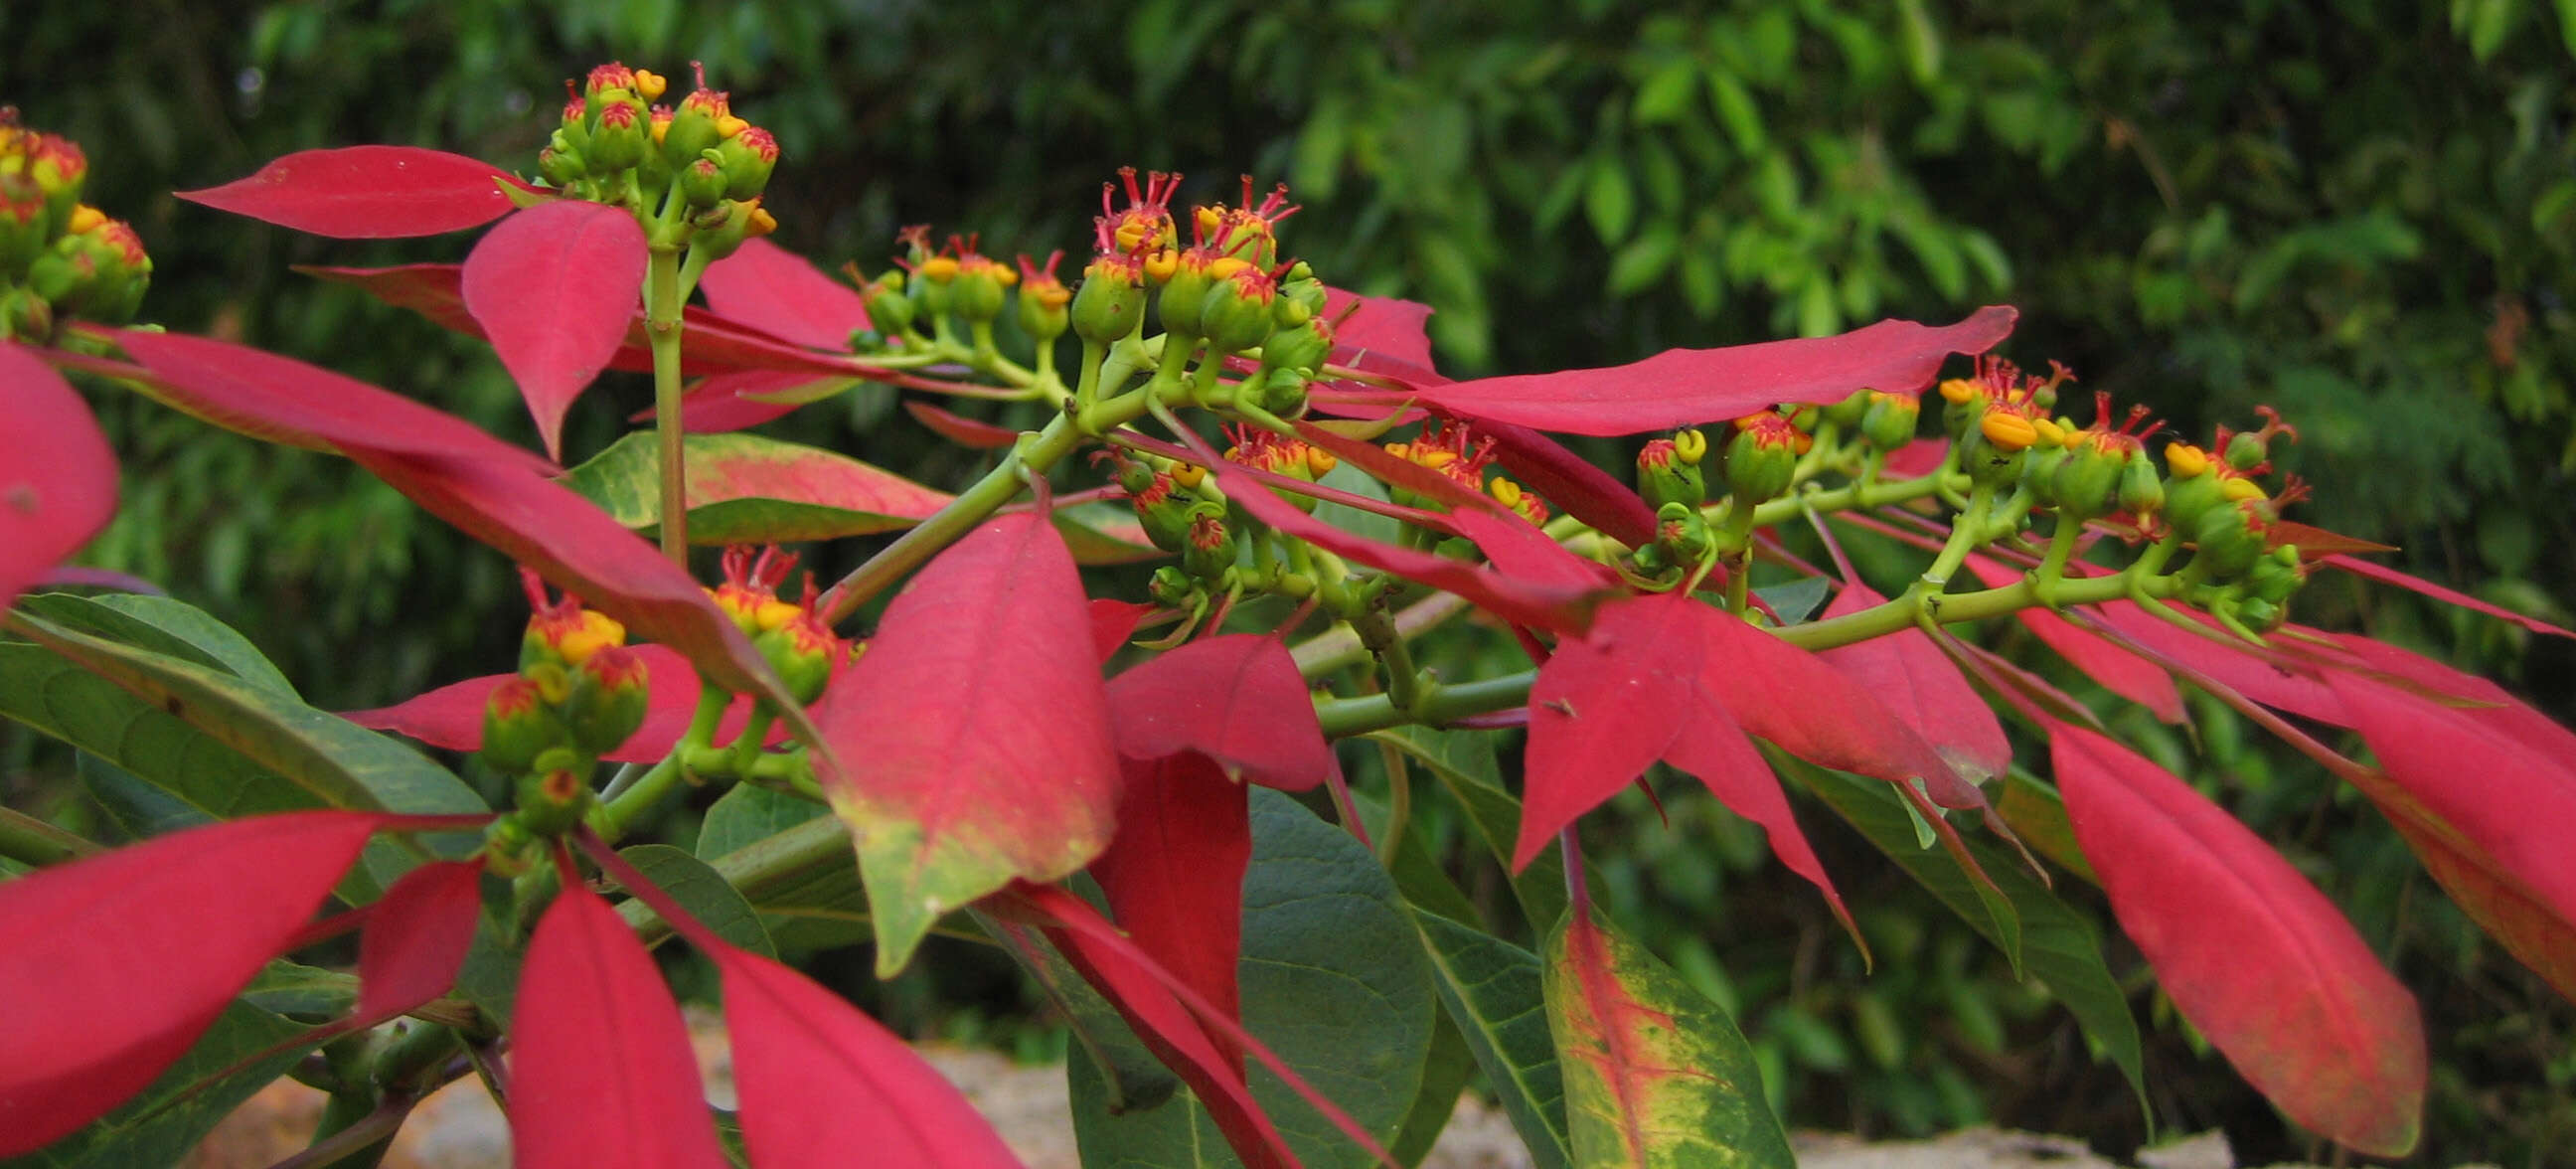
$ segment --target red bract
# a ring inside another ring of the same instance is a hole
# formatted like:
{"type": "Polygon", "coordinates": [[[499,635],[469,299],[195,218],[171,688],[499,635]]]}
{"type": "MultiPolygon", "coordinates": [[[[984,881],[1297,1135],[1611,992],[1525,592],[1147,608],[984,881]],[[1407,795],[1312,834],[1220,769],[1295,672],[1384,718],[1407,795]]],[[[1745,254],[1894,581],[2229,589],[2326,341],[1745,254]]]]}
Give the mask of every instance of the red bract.
{"type": "Polygon", "coordinates": [[[839,760],[818,763],[818,776],[854,836],[880,940],[880,970],[898,971],[936,918],[1018,878],[1051,882],[1086,866],[1108,844],[1120,779],[1086,606],[1071,556],[1048,521],[1025,513],[990,521],[934,559],[889,607],[868,652],[826,696],[817,719],[839,760]]]}
{"type": "Polygon", "coordinates": [[[1433,310],[1427,304],[1396,298],[1366,296],[1328,287],[1326,303],[1319,316],[1337,322],[1334,329],[1335,360],[1367,371],[1385,374],[1421,384],[1448,381],[1436,374],[1425,325],[1433,310]]]}
{"type": "MultiPolygon", "coordinates": [[[[1891,713],[1912,727],[1964,776],[1977,782],[2004,774],[2011,764],[2011,746],[1994,714],[1947,655],[1922,630],[1907,630],[1825,651],[1820,656],[1879,698],[1891,713]]],[[[1883,604],[1886,599],[1856,582],[1848,584],[1820,616],[1826,619],[1883,604]]]]}
{"type": "MultiPolygon", "coordinates": [[[[1793,871],[1815,884],[1857,940],[1848,910],[1801,832],[1771,769],[1745,737],[1731,684],[1711,682],[1749,664],[1724,657],[1711,642],[1716,623],[1741,621],[1683,595],[1631,598],[1604,607],[1588,636],[1561,641],[1532,686],[1523,816],[1513,858],[1515,869],[1526,866],[1562,828],[1637,778],[1651,762],[1663,758],[1698,777],[1724,806],[1764,827],[1774,853],[1793,871]]],[[[1859,708],[1843,711],[1844,718],[1867,719],[1871,712],[1859,708]]]]}
{"type": "Polygon", "coordinates": [[[615,355],[637,311],[648,259],[645,235],[633,215],[621,207],[564,199],[516,214],[485,235],[469,255],[462,272],[462,299],[521,389],[549,455],[559,458],[561,420],[569,406],[615,355]]]}
{"type": "Polygon", "coordinates": [[[1123,757],[1143,762],[1193,752],[1215,764],[1227,780],[1252,782],[1289,791],[1305,791],[1322,783],[1335,767],[1303,679],[1284,646],[1272,638],[1237,633],[1195,641],[1120,674],[1107,685],[1116,746],[1123,757]]]}
{"type": "Polygon", "coordinates": [[[709,266],[698,282],[711,308],[726,317],[754,325],[787,340],[827,351],[847,351],[853,332],[871,327],[862,299],[855,290],[817,270],[811,263],[764,238],[751,238],[732,255],[709,266]]]}
{"type": "Polygon", "coordinates": [[[2576,637],[2576,633],[2491,604],[2408,574],[2347,555],[2339,553],[2322,557],[2322,563],[2383,583],[2394,585],[2457,606],[2509,621],[2533,632],[2564,637],[2576,637]]]}
{"type": "Polygon", "coordinates": [[[355,455],[360,452],[455,456],[544,472],[553,466],[533,453],[503,441],[457,417],[396,393],[279,355],[208,338],[125,329],[109,335],[150,374],[144,389],[173,407],[237,432],[284,445],[355,455]]]}
{"type": "Polygon", "coordinates": [[[1005,427],[966,418],[949,411],[918,401],[905,401],[904,408],[913,418],[948,440],[976,449],[999,449],[1016,443],[1021,432],[1005,427]]]}
{"type": "Polygon", "coordinates": [[[726,1163],[716,1140],[686,1030],[654,960],[613,908],[589,889],[575,884],[559,893],[531,937],[518,986],[510,1069],[510,1111],[513,1163],[526,1169],[562,1169],[600,1165],[717,1169],[726,1163]]]}
{"type": "Polygon", "coordinates": [[[1237,970],[1241,952],[1242,883],[1252,851],[1246,788],[1202,755],[1191,753],[1125,763],[1118,832],[1090,870],[1107,897],[1112,914],[1137,944],[1231,1018],[1241,1018],[1237,970]]]}
{"type": "Polygon", "coordinates": [[[498,169],[474,159],[431,149],[374,145],[298,152],[276,159],[249,176],[221,186],[177,193],[179,198],[309,233],[339,238],[388,238],[431,235],[477,226],[507,214],[514,208],[500,184],[525,187],[498,169]]]}
{"type": "Polygon", "coordinates": [[[2070,725],[2050,726],[2055,772],[2078,840],[2100,878],[2123,928],[2144,953],[2176,1006],[2259,1090],[2303,1126],[2367,1154],[2402,1156],[2416,1143],[2426,1072],[2425,1044],[2414,999],[2385,969],[2329,901],[2250,831],[2182,783],[2109,739],[2070,725]]]}
{"type": "MultiPolygon", "coordinates": [[[[691,387],[682,399],[683,432],[694,435],[732,432],[760,425],[794,411],[805,403],[794,396],[798,392],[830,380],[807,371],[750,369],[717,374],[706,378],[691,387]],[[780,400],[771,400],[765,395],[789,395],[780,400]]],[[[631,422],[649,422],[654,414],[649,407],[630,417],[631,422]]]]}
{"type": "Polygon", "coordinates": [[[478,861],[426,863],[403,875],[368,911],[360,941],[360,995],[349,1029],[367,1028],[408,1012],[448,991],[472,944],[481,910],[479,882],[484,866],[478,861]]]}
{"type": "MultiPolygon", "coordinates": [[[[481,750],[484,710],[492,691],[517,673],[489,675],[451,683],[392,706],[341,713],[341,717],[368,728],[395,732],[442,749],[471,752],[481,750]]],[[[624,744],[600,757],[611,762],[657,762],[667,755],[685,731],[701,694],[701,683],[688,660],[665,646],[649,644],[630,647],[647,670],[650,703],[643,724],[624,744]]],[[[737,696],[717,725],[712,741],[723,744],[738,735],[747,722],[752,702],[747,696],[737,696]]],[[[785,736],[782,728],[772,728],[768,739],[773,745],[785,736]]]]}
{"type": "Polygon", "coordinates": [[[1907,321],[1883,321],[1840,336],[1769,342],[1712,350],[1674,350],[1625,366],[1471,380],[1417,391],[1414,396],[1427,405],[1467,418],[1495,420],[1566,433],[1611,436],[1700,424],[1754,414],[1780,403],[1832,403],[1863,387],[1902,392],[1926,385],[1950,353],[1983,353],[2008,335],[2018,314],[2012,308],[1993,305],[1952,326],[1930,327],[1907,321]]]}
{"type": "Polygon", "coordinates": [[[0,416],[9,420],[0,433],[0,609],[4,609],[66,556],[86,543],[115,514],[118,464],[85,404],[61,376],[19,345],[0,341],[0,416]]]}
{"type": "Polygon", "coordinates": [[[763,1169],[819,1169],[862,1162],[936,1169],[1018,1169],[1020,1162],[965,1097],[898,1037],[838,997],[784,965],[731,947],[708,947],[722,975],[744,1140],[751,1162],[763,1169]]]}
{"type": "Polygon", "coordinates": [[[0,1051],[0,1157],[27,1153],[80,1128],[142,1088],[191,1045],[265,962],[291,942],[385,817],[358,812],[312,811],[240,820],[185,831],[0,884],[0,1051]]]}

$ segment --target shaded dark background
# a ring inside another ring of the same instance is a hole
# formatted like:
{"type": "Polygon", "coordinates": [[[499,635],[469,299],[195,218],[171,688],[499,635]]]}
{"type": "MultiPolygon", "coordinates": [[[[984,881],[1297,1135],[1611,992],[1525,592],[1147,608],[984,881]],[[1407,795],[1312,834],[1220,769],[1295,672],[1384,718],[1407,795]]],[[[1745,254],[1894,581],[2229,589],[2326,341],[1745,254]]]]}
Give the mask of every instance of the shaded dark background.
{"type": "MultiPolygon", "coordinates": [[[[877,269],[902,223],[982,233],[987,252],[1083,250],[1100,183],[1120,164],[1189,171],[1192,199],[1231,193],[1238,172],[1287,179],[1304,207],[1285,235],[1333,283],[1432,302],[1441,364],[1455,375],[1617,363],[1658,350],[1835,331],[1885,316],[1951,320],[1981,302],[2023,308],[2011,355],[2155,407],[2189,436],[2275,403],[2306,436],[2283,461],[2321,486],[2304,520],[2402,546],[2413,571],[2557,622],[2570,621],[2576,346],[2567,279],[2576,245],[2576,17],[2536,0],[2246,5],[1828,0],[1729,5],[1315,0],[1057,4],[447,0],[442,3],[12,5],[0,19],[0,99],[88,148],[93,202],[136,223],[158,266],[146,316],[175,328],[231,335],[412,393],[525,441],[534,433],[490,353],[288,267],[461,258],[467,237],[365,244],[305,239],[171,199],[297,149],[368,142],[438,145],[527,171],[561,100],[559,80],[612,56],[683,79],[691,59],[785,150],[769,199],[789,248],[877,269]]],[[[1986,1120],[2081,1133],[2122,1152],[2142,1135],[2133,1102],[2062,1017],[1853,838],[1808,817],[1853,902],[1891,907],[1870,929],[1883,964],[1866,979],[1809,894],[1762,861],[1758,832],[1679,796],[1669,830],[1640,808],[1603,829],[1615,902],[1754,1035],[1794,1124],[1902,1133],[1986,1120]]],[[[97,399],[126,459],[124,512],[85,559],[146,576],[241,626],[323,705],[365,707],[494,667],[518,636],[509,567],[340,461],[223,436],[137,399],[97,399]]],[[[2425,1165],[2480,1158],[2536,1167],[2576,1157],[2570,1007],[2474,934],[2360,801],[2199,702],[2192,739],[2139,718],[2119,725],[2261,829],[2340,901],[2424,1001],[2438,1062],[2425,1165]]],[[[2354,626],[2507,680],[2565,720],[2572,710],[2569,645],[2328,576],[2303,597],[2302,620],[2354,626]]],[[[2140,982],[2162,1124],[2224,1125],[2249,1155],[2307,1153],[2140,982]]],[[[873,392],[799,413],[768,429],[950,485],[966,464],[873,392]]],[[[896,995],[915,1029],[1008,1035],[994,1005],[928,983],[896,995]]],[[[613,377],[574,411],[568,457],[604,446],[650,393],[613,377]]]]}

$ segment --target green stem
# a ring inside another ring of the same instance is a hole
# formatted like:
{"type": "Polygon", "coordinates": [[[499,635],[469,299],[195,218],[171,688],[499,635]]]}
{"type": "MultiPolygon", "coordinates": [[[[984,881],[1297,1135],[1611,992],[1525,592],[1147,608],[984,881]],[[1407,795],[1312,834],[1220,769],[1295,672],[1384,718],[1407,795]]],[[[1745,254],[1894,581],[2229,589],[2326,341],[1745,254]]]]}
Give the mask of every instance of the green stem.
{"type": "Polygon", "coordinates": [[[1985,542],[1983,519],[1992,502],[1993,488],[1981,484],[1972,487],[1966,506],[1954,520],[1952,533],[1936,560],[1921,576],[1917,589],[1933,595],[1941,593],[1971,551],[1985,542]]]}
{"type": "Polygon", "coordinates": [[[689,749],[706,746],[733,695],[719,688],[705,687],[690,724],[670,754],[601,806],[606,821],[600,833],[612,841],[686,777],[682,762],[689,749]]]}
{"type": "Polygon", "coordinates": [[[685,472],[681,396],[682,297],[678,254],[671,248],[655,248],[651,253],[645,293],[655,386],[655,424],[659,441],[661,487],[659,525],[661,549],[668,558],[685,568],[687,557],[685,472]]]}
{"type": "Polygon", "coordinates": [[[1412,788],[1410,774],[1403,752],[1392,743],[1382,741],[1378,744],[1382,763],[1386,771],[1390,785],[1388,811],[1378,842],[1379,860],[1382,867],[1391,867],[1409,828],[1412,799],[1412,788]]]}

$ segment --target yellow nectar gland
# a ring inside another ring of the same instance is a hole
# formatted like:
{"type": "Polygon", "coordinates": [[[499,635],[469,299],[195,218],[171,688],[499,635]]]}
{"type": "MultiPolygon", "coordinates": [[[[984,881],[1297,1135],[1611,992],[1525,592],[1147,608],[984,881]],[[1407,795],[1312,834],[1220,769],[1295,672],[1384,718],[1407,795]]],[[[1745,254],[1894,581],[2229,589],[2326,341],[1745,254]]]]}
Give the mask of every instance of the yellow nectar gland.
{"type": "Polygon", "coordinates": [[[561,635],[555,647],[568,663],[578,667],[601,649],[624,644],[626,632],[621,623],[603,613],[593,610],[582,610],[577,626],[561,635]]]}
{"type": "Polygon", "coordinates": [[[776,630],[787,626],[805,611],[799,605],[772,597],[757,603],[752,609],[751,614],[754,624],[764,631],[776,630]]]}
{"type": "Polygon", "coordinates": [[[1675,456],[1685,465],[1695,466],[1705,457],[1708,447],[1708,441],[1704,433],[1694,427],[1676,431],[1671,440],[1675,456]]]}
{"type": "Polygon", "coordinates": [[[1174,463],[1168,474],[1174,482],[1185,488],[1195,488],[1205,479],[1206,469],[1194,463],[1174,463]]]}
{"type": "Polygon", "coordinates": [[[2194,478],[2207,472],[2210,466],[2210,458],[2206,451],[2189,443],[2174,442],[2165,447],[2165,457],[2171,473],[2178,478],[2194,478]]]}
{"type": "Polygon", "coordinates": [[[1982,390],[1976,383],[1967,379],[1953,378],[1941,382],[1938,388],[1941,395],[1945,400],[1955,404],[1965,404],[1980,395],[1982,390]]]}
{"type": "Polygon", "coordinates": [[[1306,460],[1311,473],[1319,478],[1333,470],[1338,464],[1337,456],[1320,448],[1309,446],[1306,452],[1306,460]]]}
{"type": "Polygon", "coordinates": [[[1059,283],[1050,282],[1045,284],[1031,286],[1023,291],[1023,295],[1033,297],[1038,304],[1050,309],[1066,307],[1072,298],[1072,292],[1059,283]]]}
{"type": "Polygon", "coordinates": [[[648,70],[636,69],[634,73],[634,91],[648,103],[658,100],[667,90],[667,79],[648,70]]]}
{"type": "Polygon", "coordinates": [[[954,279],[959,274],[960,266],[958,260],[951,256],[932,256],[920,264],[917,273],[920,277],[937,281],[944,282],[954,279]]]}
{"type": "Polygon", "coordinates": [[[73,235],[82,235],[107,223],[109,218],[98,208],[85,204],[76,205],[66,224],[66,233],[73,235]]]}
{"type": "Polygon", "coordinates": [[[735,115],[727,114],[717,120],[719,139],[730,139],[738,136],[751,126],[747,120],[735,115]]]}
{"type": "Polygon", "coordinates": [[[747,222],[748,234],[754,236],[766,236],[776,232],[778,222],[768,209],[755,203],[752,207],[747,222]]]}
{"type": "Polygon", "coordinates": [[[2061,447],[2066,445],[2067,428],[2049,419],[2040,418],[2030,420],[2039,442],[2051,447],[2061,447]]]}
{"type": "Polygon", "coordinates": [[[1981,418],[1980,429],[1987,440],[1999,449],[2009,452],[2025,450],[2037,440],[2038,432],[2032,420],[2017,414],[2000,411],[1990,411],[1981,418]]]}
{"type": "Polygon", "coordinates": [[[2265,493],[2259,484],[2250,479],[2234,477],[2224,478],[2221,484],[2222,496],[2227,500],[2239,502],[2264,499],[2265,493]]]}
{"type": "Polygon", "coordinates": [[[1169,280],[1177,270],[1179,259],[1178,253],[1168,248],[1149,254],[1143,261],[1143,269],[1150,278],[1158,281],[1169,280]]]}

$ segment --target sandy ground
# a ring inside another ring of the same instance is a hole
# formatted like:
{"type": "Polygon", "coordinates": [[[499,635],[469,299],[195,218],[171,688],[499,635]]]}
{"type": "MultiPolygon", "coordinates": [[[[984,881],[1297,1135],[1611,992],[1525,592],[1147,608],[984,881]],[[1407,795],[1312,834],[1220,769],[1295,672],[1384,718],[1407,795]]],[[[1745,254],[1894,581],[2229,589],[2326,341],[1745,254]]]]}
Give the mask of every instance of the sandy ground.
{"type": "MultiPolygon", "coordinates": [[[[1794,1139],[1803,1169],[2241,1169],[2222,1135],[2212,1132],[2143,1151],[2127,1163],[2101,1158],[2076,1139],[1977,1128],[1924,1141],[1868,1142],[1842,1135],[1802,1133],[1794,1139]]],[[[921,1053],[983,1111],[1030,1169],[1078,1169],[1062,1068],[1019,1066],[990,1051],[930,1046],[921,1053]]],[[[503,1117],[477,1080],[468,1077],[423,1102],[398,1137],[385,1169],[485,1169],[509,1164],[508,1136],[503,1117]]],[[[304,1147],[320,1114],[322,1095],[293,1081],[280,1080],[257,1095],[223,1124],[186,1164],[186,1169],[262,1169],[304,1147]]],[[[1502,1114],[1474,1098],[1464,1098],[1423,1169],[1522,1169],[1532,1163],[1502,1114]]],[[[693,1019],[692,1032],[712,1102],[729,1107],[733,1102],[730,1064],[721,1029],[711,1017],[693,1019]]]]}

